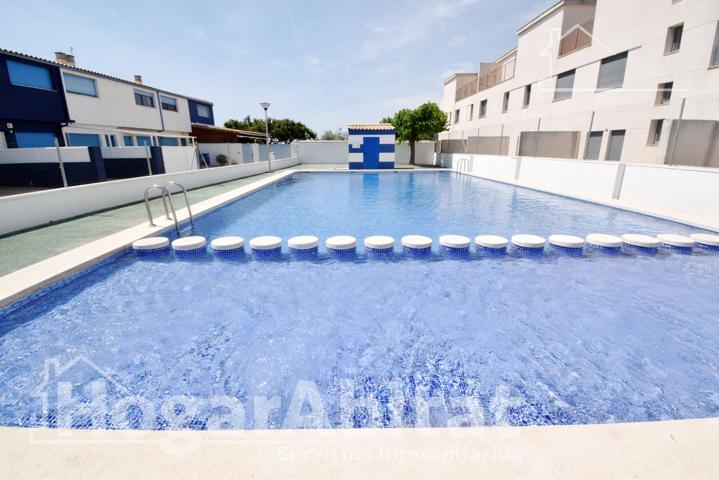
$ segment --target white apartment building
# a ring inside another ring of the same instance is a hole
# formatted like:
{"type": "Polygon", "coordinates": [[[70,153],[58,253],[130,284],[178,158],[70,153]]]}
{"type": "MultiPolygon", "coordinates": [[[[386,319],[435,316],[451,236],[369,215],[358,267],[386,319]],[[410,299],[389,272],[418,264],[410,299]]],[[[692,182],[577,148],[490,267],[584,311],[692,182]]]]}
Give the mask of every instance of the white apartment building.
{"type": "Polygon", "coordinates": [[[454,74],[444,82],[442,106],[449,117],[449,130],[440,136],[443,152],[572,158],[661,164],[665,163],[719,167],[719,0],[563,0],[555,4],[517,30],[517,46],[492,63],[481,63],[479,72],[454,74]]]}

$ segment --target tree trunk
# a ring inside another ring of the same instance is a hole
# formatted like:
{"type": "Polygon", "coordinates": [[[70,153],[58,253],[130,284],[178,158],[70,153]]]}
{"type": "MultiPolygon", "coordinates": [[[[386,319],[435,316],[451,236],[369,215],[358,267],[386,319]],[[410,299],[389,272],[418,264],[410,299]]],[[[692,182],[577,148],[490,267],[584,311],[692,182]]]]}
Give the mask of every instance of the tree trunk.
{"type": "Polygon", "coordinates": [[[416,165],[415,164],[415,143],[414,139],[409,141],[410,153],[410,160],[409,164],[412,166],[416,165]]]}

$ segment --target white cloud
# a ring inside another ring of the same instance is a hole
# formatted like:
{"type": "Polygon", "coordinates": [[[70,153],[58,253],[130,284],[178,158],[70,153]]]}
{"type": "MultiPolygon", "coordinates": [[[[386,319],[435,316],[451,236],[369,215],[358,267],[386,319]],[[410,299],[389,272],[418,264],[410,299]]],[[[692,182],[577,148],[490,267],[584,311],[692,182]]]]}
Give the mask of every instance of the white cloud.
{"type": "Polygon", "coordinates": [[[416,42],[436,31],[438,21],[454,18],[463,13],[467,8],[477,4],[481,0],[422,0],[413,4],[414,6],[403,16],[385,16],[391,19],[391,23],[370,24],[365,27],[370,31],[371,37],[363,44],[363,50],[366,56],[373,57],[378,55],[385,51],[398,49],[416,42]]]}

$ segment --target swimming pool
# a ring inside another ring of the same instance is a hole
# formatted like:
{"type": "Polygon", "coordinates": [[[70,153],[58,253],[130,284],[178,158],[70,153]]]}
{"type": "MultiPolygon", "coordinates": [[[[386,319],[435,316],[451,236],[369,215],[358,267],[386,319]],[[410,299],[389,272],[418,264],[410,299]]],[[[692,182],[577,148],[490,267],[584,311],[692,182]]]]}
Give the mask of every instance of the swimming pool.
{"type": "MultiPolygon", "coordinates": [[[[337,261],[322,253],[316,261],[297,261],[286,255],[277,262],[261,262],[250,258],[220,259],[208,254],[194,258],[138,258],[129,250],[19,306],[4,310],[0,330],[0,425],[95,428],[198,429],[242,428],[361,427],[582,424],[719,416],[719,294],[719,255],[712,252],[607,255],[587,248],[580,258],[549,249],[540,257],[511,252],[503,258],[472,255],[463,261],[436,255],[422,261],[398,256],[385,260],[337,261]]],[[[406,235],[478,234],[627,233],[690,233],[696,229],[650,217],[447,172],[413,173],[299,173],[197,219],[195,232],[210,239],[225,235],[331,236],[406,235]]]]}

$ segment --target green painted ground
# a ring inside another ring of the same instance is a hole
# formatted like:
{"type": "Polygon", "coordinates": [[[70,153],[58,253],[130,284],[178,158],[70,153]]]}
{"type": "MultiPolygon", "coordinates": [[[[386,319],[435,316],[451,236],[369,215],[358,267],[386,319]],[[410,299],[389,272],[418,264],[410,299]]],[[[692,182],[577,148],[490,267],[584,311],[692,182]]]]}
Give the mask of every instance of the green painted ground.
{"type": "MultiPolygon", "coordinates": [[[[130,205],[88,215],[0,238],[0,277],[19,269],[82,245],[141,223],[148,219],[143,201],[130,205]]],[[[192,204],[267,177],[268,173],[254,176],[188,191],[188,196],[192,204]]],[[[154,200],[153,211],[156,215],[163,210],[159,200],[154,200]]],[[[184,203],[177,196],[177,208],[184,208],[184,203]]]]}

